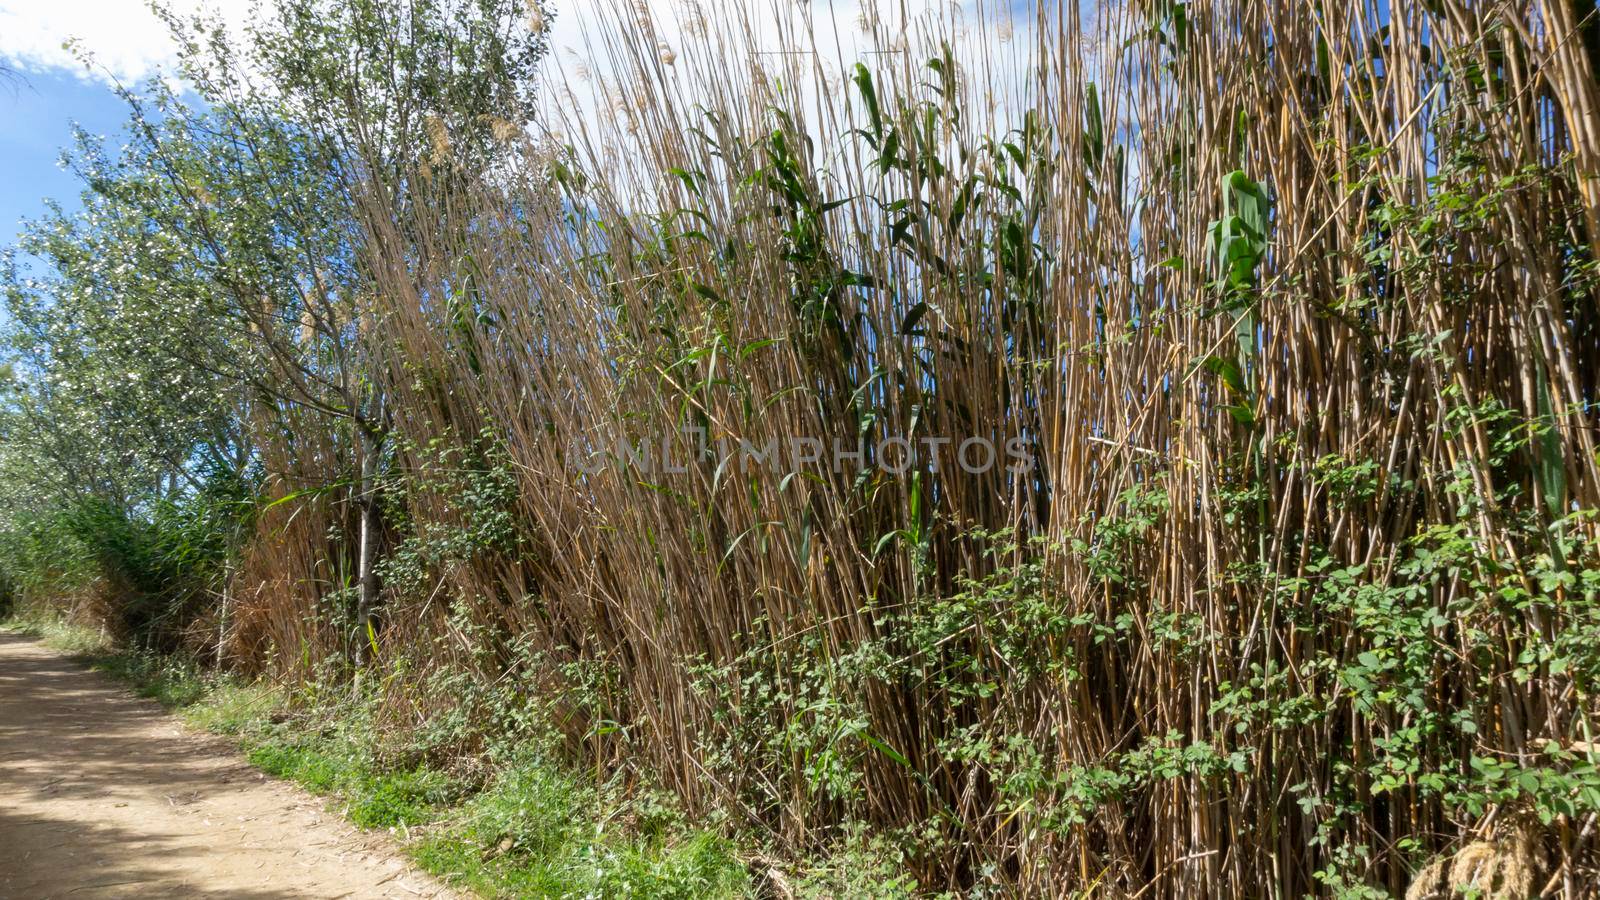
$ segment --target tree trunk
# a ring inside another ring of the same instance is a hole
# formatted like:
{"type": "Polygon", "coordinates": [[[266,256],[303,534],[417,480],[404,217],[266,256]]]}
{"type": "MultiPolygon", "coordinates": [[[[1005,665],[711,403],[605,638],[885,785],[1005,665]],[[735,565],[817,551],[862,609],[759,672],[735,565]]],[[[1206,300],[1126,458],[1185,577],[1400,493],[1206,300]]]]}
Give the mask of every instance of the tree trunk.
{"type": "Polygon", "coordinates": [[[225,659],[225,647],[228,629],[230,609],[232,602],[231,590],[232,578],[232,551],[230,550],[227,564],[224,569],[221,597],[221,606],[218,627],[218,636],[215,661],[218,671],[222,670],[225,659]]]}
{"type": "Polygon", "coordinates": [[[376,493],[376,472],[379,462],[382,446],[381,437],[360,431],[363,447],[360,465],[358,504],[360,518],[358,544],[358,591],[355,624],[356,629],[353,659],[357,669],[363,669],[369,663],[369,651],[374,632],[373,615],[377,600],[378,582],[375,569],[377,532],[379,527],[376,493]]]}

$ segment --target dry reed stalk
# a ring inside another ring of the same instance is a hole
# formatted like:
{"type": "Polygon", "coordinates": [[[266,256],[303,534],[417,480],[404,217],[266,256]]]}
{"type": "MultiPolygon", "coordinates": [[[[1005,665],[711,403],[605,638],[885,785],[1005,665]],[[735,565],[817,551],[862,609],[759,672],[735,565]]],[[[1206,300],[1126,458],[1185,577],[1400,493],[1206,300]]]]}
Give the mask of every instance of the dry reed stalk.
{"type": "MultiPolygon", "coordinates": [[[[393,590],[384,617],[401,645],[446,628],[443,607],[547,655],[554,690],[562,662],[601,665],[615,678],[599,701],[613,731],[574,711],[567,736],[602,767],[636,766],[667,782],[694,811],[728,808],[790,852],[827,843],[845,818],[899,830],[926,885],[963,887],[994,878],[1021,894],[1192,897],[1295,896],[1326,891],[1329,869],[1399,893],[1422,856],[1466,838],[1473,820],[1417,777],[1477,755],[1531,763],[1534,740],[1570,737],[1594,710],[1567,673],[1511,680],[1516,653],[1561,632],[1561,612],[1534,607],[1526,621],[1470,602],[1476,584],[1463,572],[1418,587],[1450,619],[1427,632],[1441,650],[1425,706],[1476,710],[1478,731],[1429,736],[1402,787],[1379,786],[1372,765],[1407,733],[1412,712],[1359,706],[1341,675],[1364,648],[1368,626],[1320,601],[1328,576],[1313,549],[1384,588],[1402,586],[1406,542],[1426,526],[1461,526],[1504,584],[1531,584],[1526,520],[1600,506],[1593,412],[1597,358],[1593,287],[1574,281],[1575,254],[1595,245],[1596,90],[1569,4],[1190,3],[1036,7],[1015,24],[989,9],[871,36],[875,109],[822,37],[851,25],[783,5],[707,5],[700,25],[673,34],[631,6],[607,6],[584,35],[608,80],[599,116],[549,111],[539,124],[570,147],[530,146],[519,165],[485,179],[433,175],[407,211],[375,192],[362,207],[377,305],[370,340],[400,444],[395,467],[413,527],[475,528],[462,492],[428,487],[439,464],[418,448],[452,446],[463,471],[486,472],[496,451],[515,474],[515,541],[437,565],[420,597],[393,590]],[[1025,439],[1040,463],[1032,473],[961,473],[950,454],[903,476],[720,466],[678,434],[688,424],[725,439],[977,436],[1025,439]],[[1273,212],[1258,275],[1232,293],[1218,287],[1211,227],[1238,199],[1224,181],[1236,169],[1270,190],[1273,212]],[[1035,564],[1051,625],[1028,620],[1015,586],[929,647],[906,635],[977,581],[1035,564]],[[1234,762],[1099,788],[1094,773],[1197,743],[1234,762]],[[584,475],[572,455],[628,438],[671,444],[686,470],[650,473],[618,461],[584,475]],[[1224,690],[1255,678],[1259,689],[1321,711],[1271,728],[1241,719],[1224,690]],[[1503,451],[1497,414],[1546,423],[1558,439],[1503,451]],[[1375,465],[1364,488],[1329,480],[1329,463],[1375,465]],[[1480,202],[1484,217],[1437,211],[1441,195],[1480,202]],[[1486,662],[1466,635],[1481,627],[1504,651],[1486,662]],[[1001,529],[1041,542],[988,553],[1001,529]],[[1027,753],[1040,780],[1028,789],[1017,773],[1027,753]]],[[[1595,875],[1594,812],[1575,814],[1551,866],[1571,898],[1595,875]]],[[[274,531],[257,572],[315,572],[329,551],[306,525],[274,531]]],[[[311,639],[290,608],[311,602],[304,574],[253,631],[281,647],[311,639]]],[[[300,471],[348,448],[284,448],[283,471],[300,471]]]]}

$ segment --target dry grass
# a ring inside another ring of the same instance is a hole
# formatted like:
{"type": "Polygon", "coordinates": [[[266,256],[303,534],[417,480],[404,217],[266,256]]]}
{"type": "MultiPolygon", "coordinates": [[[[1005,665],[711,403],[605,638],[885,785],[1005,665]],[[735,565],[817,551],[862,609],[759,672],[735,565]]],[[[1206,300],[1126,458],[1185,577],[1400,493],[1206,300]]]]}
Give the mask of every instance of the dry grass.
{"type": "MultiPolygon", "coordinates": [[[[810,37],[832,29],[822,10],[706,5],[702,27],[668,31],[620,5],[585,33],[613,76],[601,116],[549,113],[516,162],[480,179],[435,158],[413,206],[394,208],[376,191],[362,207],[376,300],[367,333],[399,446],[390,479],[410,528],[473,531],[485,507],[463,476],[512,471],[511,532],[427,561],[422,588],[388,591],[384,645],[428,648],[435,665],[542,665],[533,682],[575,693],[563,730],[595,767],[653,771],[700,813],[721,808],[792,855],[831,843],[842,820],[864,820],[902,840],[927,887],[999,882],[1027,896],[1293,897],[1332,889],[1326,871],[1401,893],[1425,856],[1468,842],[1482,819],[1418,780],[1480,755],[1535,766],[1534,741],[1578,734],[1594,704],[1570,671],[1511,678],[1519,653],[1568,633],[1559,601],[1511,612],[1466,603],[1509,584],[1542,594],[1532,570],[1550,519],[1600,505],[1592,402],[1599,365],[1593,284],[1582,282],[1584,249],[1597,247],[1600,90],[1568,4],[1195,3],[1034,9],[1018,27],[972,12],[962,22],[1010,40],[959,38],[950,19],[868,34],[875,113],[853,74],[810,37]],[[1355,565],[1375,591],[1406,586],[1409,538],[1435,525],[1464,536],[1473,564],[1418,581],[1414,601],[1450,614],[1424,629],[1435,652],[1420,710],[1472,710],[1477,728],[1426,734],[1399,786],[1380,787],[1376,766],[1424,712],[1364,704],[1345,675],[1382,623],[1325,601],[1334,572],[1355,565]],[[737,469],[694,454],[685,425],[734,441],[947,436],[1023,440],[1040,463],[1029,473],[962,474],[950,454],[904,474],[737,469]],[[1271,193],[1272,209],[1257,271],[1219,285],[1211,227],[1253,196],[1236,169],[1271,193]],[[625,439],[674,442],[687,471],[649,473],[619,461],[586,476],[571,453],[625,439]],[[1260,697],[1314,711],[1267,724],[1241,713],[1234,690],[1255,678],[1260,697]],[[1224,763],[1188,760],[1113,784],[1095,778],[1200,743],[1224,763]],[[451,611],[494,635],[488,659],[449,636],[451,611]],[[579,694],[571,679],[577,663],[606,675],[579,694]],[[1542,424],[1535,441],[1507,438],[1506,422],[1542,424]]],[[[325,512],[271,530],[247,568],[274,601],[257,633],[287,649],[326,585],[325,512]]],[[[1538,883],[1574,899],[1595,873],[1595,812],[1578,810],[1541,833],[1538,883]]]]}

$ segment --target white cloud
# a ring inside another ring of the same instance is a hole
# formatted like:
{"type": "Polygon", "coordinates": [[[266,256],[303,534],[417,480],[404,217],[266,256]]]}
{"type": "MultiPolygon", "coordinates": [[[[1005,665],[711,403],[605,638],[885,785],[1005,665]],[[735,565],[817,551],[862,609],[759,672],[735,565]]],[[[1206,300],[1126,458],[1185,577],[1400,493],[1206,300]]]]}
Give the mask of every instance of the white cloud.
{"type": "MultiPolygon", "coordinates": [[[[175,63],[175,49],[164,23],[152,13],[143,0],[0,0],[0,60],[25,71],[71,70],[88,77],[132,83],[148,78],[175,63]],[[92,55],[95,67],[86,70],[76,54],[62,45],[75,40],[78,48],[92,55]]],[[[249,0],[176,0],[172,8],[185,14],[201,9],[215,9],[230,23],[242,22],[249,13],[249,0]]]]}
{"type": "MultiPolygon", "coordinates": [[[[976,78],[973,101],[1001,127],[1014,127],[1039,85],[1034,69],[1037,44],[1033,2],[1050,4],[1053,0],[676,0],[556,0],[538,127],[560,142],[587,144],[604,164],[625,169],[641,166],[656,173],[663,166],[636,141],[631,123],[637,112],[668,109],[687,117],[697,105],[738,116],[744,104],[760,95],[748,89],[757,78],[786,97],[785,108],[803,115],[797,126],[816,138],[850,125],[822,120],[844,111],[840,99],[857,96],[851,81],[857,61],[877,73],[881,103],[892,106],[893,100],[881,93],[892,84],[932,79],[924,65],[948,39],[959,67],[976,78]],[[885,79],[889,67],[896,69],[896,77],[885,79]]],[[[967,121],[983,125],[982,114],[967,121]]]]}

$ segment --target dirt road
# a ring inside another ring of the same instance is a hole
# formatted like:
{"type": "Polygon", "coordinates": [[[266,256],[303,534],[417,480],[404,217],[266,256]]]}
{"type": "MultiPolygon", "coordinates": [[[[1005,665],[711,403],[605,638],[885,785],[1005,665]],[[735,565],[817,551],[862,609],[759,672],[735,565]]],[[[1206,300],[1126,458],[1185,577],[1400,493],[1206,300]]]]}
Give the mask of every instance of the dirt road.
{"type": "Polygon", "coordinates": [[[41,900],[48,898],[208,898],[238,900],[288,900],[292,898],[442,898],[455,896],[405,864],[384,836],[359,833],[300,790],[260,774],[223,743],[188,731],[153,703],[137,699],[107,679],[26,639],[0,632],[0,899],[41,900]]]}

